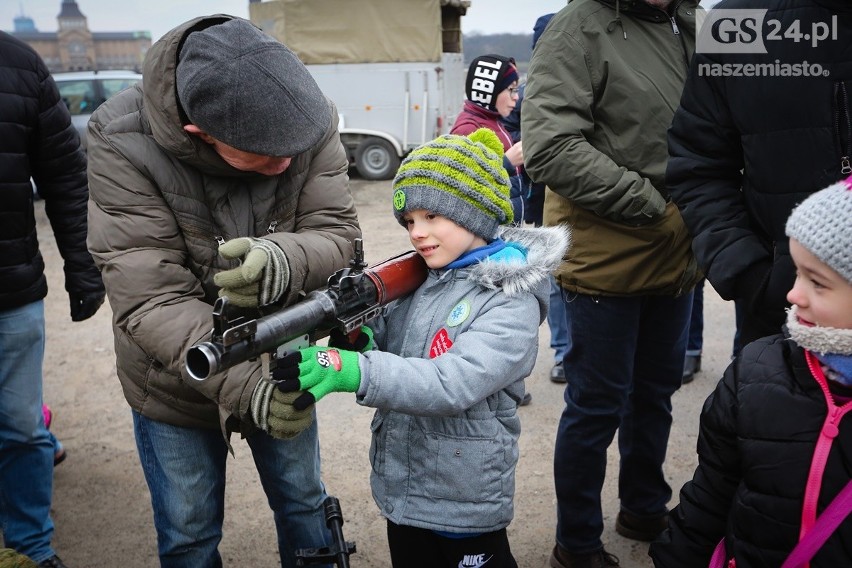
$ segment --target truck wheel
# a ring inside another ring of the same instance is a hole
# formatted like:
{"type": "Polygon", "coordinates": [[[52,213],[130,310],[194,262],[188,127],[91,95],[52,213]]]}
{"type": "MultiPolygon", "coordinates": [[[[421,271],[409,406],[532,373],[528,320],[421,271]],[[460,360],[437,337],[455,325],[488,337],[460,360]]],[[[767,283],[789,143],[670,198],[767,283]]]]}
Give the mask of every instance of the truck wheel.
{"type": "Polygon", "coordinates": [[[355,165],[360,175],[364,178],[370,180],[384,180],[391,179],[395,174],[400,164],[400,160],[391,144],[381,138],[367,138],[357,146],[355,153],[355,165]]]}

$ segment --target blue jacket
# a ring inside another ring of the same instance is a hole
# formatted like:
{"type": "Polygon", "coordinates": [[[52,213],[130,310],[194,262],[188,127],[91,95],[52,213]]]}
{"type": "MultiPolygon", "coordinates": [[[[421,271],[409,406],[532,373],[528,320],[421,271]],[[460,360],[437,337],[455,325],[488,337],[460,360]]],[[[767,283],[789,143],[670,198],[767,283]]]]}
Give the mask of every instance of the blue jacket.
{"type": "Polygon", "coordinates": [[[496,262],[489,258],[473,266],[452,270],[432,270],[417,292],[387,307],[373,325],[378,348],[361,358],[362,386],[357,396],[358,403],[378,409],[372,421],[371,484],[375,502],[385,517],[397,524],[458,533],[488,532],[507,527],[513,516],[514,477],[521,423],[516,408],[524,393],[524,378],[532,372],[537,352],[539,326],[547,314],[550,272],[560,263],[569,239],[565,229],[506,229],[502,234],[504,240],[517,242],[528,251],[526,264],[496,262]]]}

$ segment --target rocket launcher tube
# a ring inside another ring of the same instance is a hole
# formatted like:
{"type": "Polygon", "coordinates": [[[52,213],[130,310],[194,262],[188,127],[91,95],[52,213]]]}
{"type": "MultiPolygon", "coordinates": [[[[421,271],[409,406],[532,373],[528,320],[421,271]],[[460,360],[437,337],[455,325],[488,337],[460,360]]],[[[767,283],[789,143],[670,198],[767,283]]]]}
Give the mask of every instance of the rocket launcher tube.
{"type": "Polygon", "coordinates": [[[327,288],[309,293],[303,301],[260,318],[248,321],[242,318],[232,321],[227,318],[228,299],[219,297],[213,309],[214,327],[211,340],[194,345],[188,350],[185,361],[186,372],[194,379],[203,380],[243,362],[257,358],[266,353],[275,354],[279,346],[299,337],[335,327],[346,333],[359,329],[364,323],[377,316],[383,306],[416,290],[426,280],[427,268],[422,258],[414,251],[401,254],[370,267],[364,268],[362,247],[359,239],[356,243],[355,256],[350,267],[339,270],[330,277],[327,288]]]}

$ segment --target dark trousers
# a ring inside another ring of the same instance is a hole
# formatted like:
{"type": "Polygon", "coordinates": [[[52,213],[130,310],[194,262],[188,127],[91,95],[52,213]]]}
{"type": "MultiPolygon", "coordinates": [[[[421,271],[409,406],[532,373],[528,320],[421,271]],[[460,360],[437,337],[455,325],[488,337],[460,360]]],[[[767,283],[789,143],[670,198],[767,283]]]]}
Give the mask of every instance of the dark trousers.
{"type": "Polygon", "coordinates": [[[557,543],[573,553],[591,552],[600,548],[603,527],[601,493],[606,471],[607,451],[617,429],[620,455],[619,494],[621,508],[637,515],[652,516],[664,514],[672,494],[662,470],[671,426],[671,397],[681,384],[692,298],[691,293],[680,297],[650,296],[624,298],[592,296],[566,293],[566,312],[570,322],[571,349],[564,359],[566,376],[570,378],[564,394],[566,405],[560,420],[555,447],[554,468],[557,503],[557,543]]]}
{"type": "Polygon", "coordinates": [[[687,346],[687,355],[700,356],[703,348],[703,331],[704,327],[703,306],[704,291],[705,279],[702,278],[696,285],[693,290],[693,300],[691,306],[687,346]]]}
{"type": "Polygon", "coordinates": [[[511,552],[505,529],[466,538],[453,538],[442,536],[431,530],[395,524],[388,520],[387,529],[392,565],[396,568],[473,568],[481,566],[488,568],[517,568],[517,564],[511,552]]]}

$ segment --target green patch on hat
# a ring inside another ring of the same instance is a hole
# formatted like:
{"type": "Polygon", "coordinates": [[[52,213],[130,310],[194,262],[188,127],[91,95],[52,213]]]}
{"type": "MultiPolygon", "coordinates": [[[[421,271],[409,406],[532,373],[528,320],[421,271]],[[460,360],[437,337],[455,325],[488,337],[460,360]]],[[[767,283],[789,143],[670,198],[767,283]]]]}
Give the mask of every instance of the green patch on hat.
{"type": "Polygon", "coordinates": [[[404,210],[406,199],[406,193],[402,190],[399,189],[395,191],[393,198],[393,202],[394,208],[398,211],[404,210]]]}

